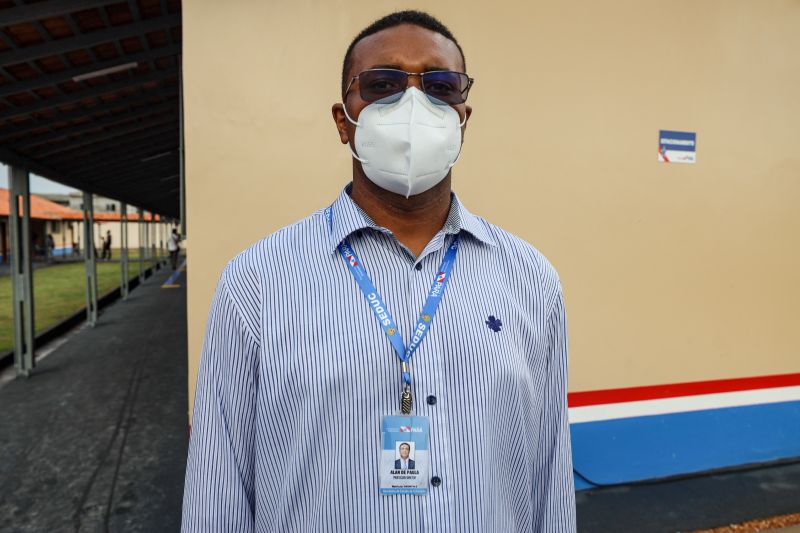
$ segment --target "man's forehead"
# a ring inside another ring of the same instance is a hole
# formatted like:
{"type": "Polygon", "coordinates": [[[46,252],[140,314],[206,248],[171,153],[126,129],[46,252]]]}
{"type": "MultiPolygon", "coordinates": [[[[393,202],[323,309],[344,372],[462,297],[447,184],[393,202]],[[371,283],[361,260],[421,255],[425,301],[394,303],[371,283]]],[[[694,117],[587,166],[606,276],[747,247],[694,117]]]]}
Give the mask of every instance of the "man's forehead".
{"type": "Polygon", "coordinates": [[[453,41],[438,33],[412,24],[401,24],[366,37],[357,43],[351,55],[352,74],[375,67],[394,67],[416,71],[440,69],[462,71],[463,67],[462,55],[453,41]]]}

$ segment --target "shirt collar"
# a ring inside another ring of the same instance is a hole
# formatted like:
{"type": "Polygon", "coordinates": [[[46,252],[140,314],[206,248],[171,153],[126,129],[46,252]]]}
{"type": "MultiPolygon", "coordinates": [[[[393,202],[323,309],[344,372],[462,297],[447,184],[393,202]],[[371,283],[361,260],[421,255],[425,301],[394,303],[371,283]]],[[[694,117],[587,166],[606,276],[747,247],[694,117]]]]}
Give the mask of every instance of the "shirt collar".
{"type": "MultiPolygon", "coordinates": [[[[351,199],[350,194],[352,182],[343,188],[339,196],[330,208],[332,219],[330,223],[330,252],[333,253],[342,241],[357,231],[368,228],[386,231],[379,226],[351,199]]],[[[478,217],[469,212],[460,201],[457,196],[453,193],[448,217],[443,228],[445,234],[458,234],[463,231],[471,235],[480,242],[494,246],[498,245],[488,231],[484,222],[478,217]]]]}

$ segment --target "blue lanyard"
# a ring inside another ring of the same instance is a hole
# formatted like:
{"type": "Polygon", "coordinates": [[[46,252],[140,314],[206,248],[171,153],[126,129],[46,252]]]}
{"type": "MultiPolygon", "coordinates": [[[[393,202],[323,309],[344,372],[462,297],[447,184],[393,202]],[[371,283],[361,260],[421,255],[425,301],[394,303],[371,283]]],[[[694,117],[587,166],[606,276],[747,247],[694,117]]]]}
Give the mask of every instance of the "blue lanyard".
{"type": "MultiPolygon", "coordinates": [[[[346,239],[339,244],[338,249],[340,253],[378,320],[402,364],[402,379],[407,386],[411,386],[411,378],[408,363],[411,357],[420,345],[427,334],[451,276],[452,269],[457,255],[459,240],[457,235],[448,248],[446,252],[419,316],[408,347],[405,346],[394,320],[382,298],[367,273],[357,255],[346,239]]],[[[325,210],[325,217],[332,229],[331,207],[325,210]]]]}

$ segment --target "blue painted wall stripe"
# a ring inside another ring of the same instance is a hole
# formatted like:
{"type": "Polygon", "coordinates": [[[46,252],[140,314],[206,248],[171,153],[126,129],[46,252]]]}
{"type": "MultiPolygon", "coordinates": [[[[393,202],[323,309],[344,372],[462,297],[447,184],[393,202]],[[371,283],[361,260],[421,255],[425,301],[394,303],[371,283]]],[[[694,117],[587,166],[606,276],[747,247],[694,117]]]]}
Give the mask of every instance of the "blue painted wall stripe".
{"type": "MultiPolygon", "coordinates": [[[[611,484],[657,478],[753,463],[800,457],[800,401],[787,402],[602,421],[571,424],[570,429],[573,447],[574,468],[589,480],[602,484],[611,484]]],[[[576,489],[587,488],[591,486],[576,476],[576,489]]]]}

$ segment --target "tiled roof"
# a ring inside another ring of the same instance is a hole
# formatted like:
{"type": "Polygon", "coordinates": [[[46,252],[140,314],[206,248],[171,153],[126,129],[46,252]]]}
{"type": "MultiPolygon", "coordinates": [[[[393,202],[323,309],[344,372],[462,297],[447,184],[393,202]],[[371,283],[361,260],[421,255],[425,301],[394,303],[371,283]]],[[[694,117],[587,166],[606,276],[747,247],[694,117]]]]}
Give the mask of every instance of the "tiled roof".
{"type": "MultiPolygon", "coordinates": [[[[45,220],[83,220],[83,215],[82,211],[72,209],[53,202],[34,194],[30,194],[31,214],[31,218],[45,220]]],[[[8,217],[10,208],[9,197],[9,190],[4,188],[0,188],[0,217],[8,217]]],[[[120,221],[121,217],[120,213],[113,213],[107,212],[103,213],[95,212],[94,216],[95,222],[120,221]]],[[[139,220],[138,213],[128,213],[128,220],[133,221],[139,220]]],[[[146,213],[143,220],[152,220],[152,214],[146,213]]],[[[156,216],[155,221],[161,218],[156,216]]]]}

